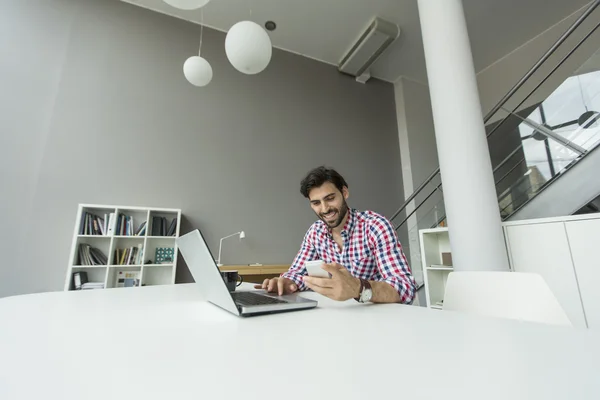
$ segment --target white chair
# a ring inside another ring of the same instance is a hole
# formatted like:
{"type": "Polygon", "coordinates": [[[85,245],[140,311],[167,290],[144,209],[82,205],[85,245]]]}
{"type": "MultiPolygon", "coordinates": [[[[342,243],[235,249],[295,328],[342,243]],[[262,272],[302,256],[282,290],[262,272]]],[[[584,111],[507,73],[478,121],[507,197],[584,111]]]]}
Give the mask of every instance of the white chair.
{"type": "Polygon", "coordinates": [[[572,325],[561,306],[544,280],[540,275],[531,273],[479,271],[475,272],[453,272],[449,274],[446,285],[443,306],[443,310],[452,310],[496,317],[560,325],[572,325]]]}

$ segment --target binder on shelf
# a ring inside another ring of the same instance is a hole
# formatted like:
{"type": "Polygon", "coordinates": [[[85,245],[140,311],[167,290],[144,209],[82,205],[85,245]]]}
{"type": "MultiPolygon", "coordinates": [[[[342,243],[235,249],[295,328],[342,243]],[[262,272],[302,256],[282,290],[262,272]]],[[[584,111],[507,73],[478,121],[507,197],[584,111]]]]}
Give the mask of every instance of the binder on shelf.
{"type": "Polygon", "coordinates": [[[160,236],[162,231],[161,222],[162,224],[162,218],[160,217],[154,216],[152,220],[152,236],[160,236]]]}
{"type": "Polygon", "coordinates": [[[73,287],[77,290],[81,290],[82,286],[88,282],[88,278],[87,273],[86,271],[78,271],[73,273],[73,287]]]}

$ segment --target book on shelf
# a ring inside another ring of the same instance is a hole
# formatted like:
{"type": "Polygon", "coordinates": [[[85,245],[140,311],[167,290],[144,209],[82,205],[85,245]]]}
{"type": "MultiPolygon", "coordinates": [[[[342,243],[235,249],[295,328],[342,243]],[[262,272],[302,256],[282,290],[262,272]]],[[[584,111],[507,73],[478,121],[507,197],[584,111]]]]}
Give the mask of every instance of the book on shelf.
{"type": "Polygon", "coordinates": [[[95,214],[85,211],[82,214],[80,223],[79,232],[80,235],[108,235],[108,230],[109,214],[104,214],[104,218],[95,214]]]}
{"type": "Polygon", "coordinates": [[[137,247],[133,246],[125,249],[115,249],[113,265],[142,265],[143,249],[143,245],[140,243],[137,247]]]}
{"type": "Polygon", "coordinates": [[[88,244],[82,243],[79,245],[78,260],[78,265],[106,265],[108,260],[105,254],[100,250],[88,244]]]}
{"type": "Polygon", "coordinates": [[[134,229],[135,224],[132,216],[130,216],[120,213],[117,219],[115,230],[115,235],[124,236],[142,236],[146,234],[146,229],[147,221],[142,222],[137,229],[134,229]]]}
{"type": "Polygon", "coordinates": [[[145,221],[141,223],[135,233],[135,236],[144,236],[146,232],[147,221],[145,221]]]}
{"type": "Polygon", "coordinates": [[[176,232],[177,224],[177,218],[173,218],[170,224],[167,223],[166,217],[153,216],[152,221],[152,236],[174,236],[176,232]]]}
{"type": "Polygon", "coordinates": [[[115,285],[116,288],[123,287],[140,287],[140,279],[141,271],[117,271],[115,285]]]}
{"type": "Polygon", "coordinates": [[[176,232],[176,230],[177,218],[173,218],[171,222],[167,231],[167,236],[174,236],[176,232]]]}
{"type": "Polygon", "coordinates": [[[116,229],[115,227],[116,223],[116,220],[115,213],[110,213],[108,216],[107,231],[107,235],[113,235],[116,229]]]}

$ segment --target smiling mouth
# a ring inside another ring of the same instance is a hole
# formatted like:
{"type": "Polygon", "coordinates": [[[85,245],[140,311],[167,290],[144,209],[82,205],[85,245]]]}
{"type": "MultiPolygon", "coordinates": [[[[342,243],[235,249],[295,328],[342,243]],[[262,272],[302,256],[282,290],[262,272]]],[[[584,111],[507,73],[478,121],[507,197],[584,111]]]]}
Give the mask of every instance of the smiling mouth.
{"type": "Polygon", "coordinates": [[[330,211],[329,213],[325,214],[322,215],[324,219],[325,219],[328,221],[334,221],[337,216],[337,212],[335,211],[330,211]]]}

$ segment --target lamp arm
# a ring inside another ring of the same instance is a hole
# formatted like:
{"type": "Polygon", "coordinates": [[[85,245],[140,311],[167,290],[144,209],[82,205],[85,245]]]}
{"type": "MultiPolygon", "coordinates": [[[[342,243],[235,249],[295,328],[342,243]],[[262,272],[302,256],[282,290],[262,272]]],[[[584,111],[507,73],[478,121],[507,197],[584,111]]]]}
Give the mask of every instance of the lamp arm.
{"type": "Polygon", "coordinates": [[[221,264],[221,256],[222,244],[223,240],[234,236],[237,235],[241,234],[241,230],[240,232],[235,233],[227,236],[220,239],[219,252],[218,257],[217,264],[221,264]]]}

